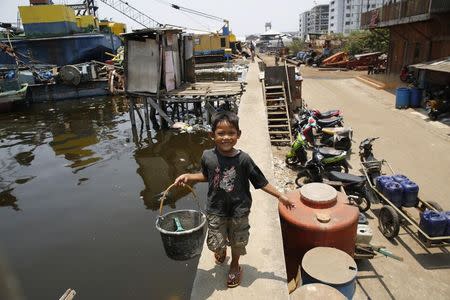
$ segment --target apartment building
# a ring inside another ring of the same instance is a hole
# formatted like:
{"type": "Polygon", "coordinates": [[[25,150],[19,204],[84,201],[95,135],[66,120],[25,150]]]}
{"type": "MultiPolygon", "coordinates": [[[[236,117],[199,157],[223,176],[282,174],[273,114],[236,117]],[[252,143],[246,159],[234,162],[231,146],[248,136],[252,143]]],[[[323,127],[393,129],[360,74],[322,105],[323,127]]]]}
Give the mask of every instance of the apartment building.
{"type": "Polygon", "coordinates": [[[309,14],[311,12],[307,11],[300,14],[299,23],[299,36],[302,40],[306,39],[307,34],[308,32],[309,14]]]}
{"type": "Polygon", "coordinates": [[[326,5],[318,5],[314,7],[310,10],[309,17],[308,29],[308,33],[324,33],[324,34],[328,32],[329,16],[329,6],[328,4],[326,5]]]}
{"type": "Polygon", "coordinates": [[[329,23],[328,19],[329,11],[329,5],[318,5],[314,7],[309,11],[303,12],[299,17],[299,36],[303,39],[305,39],[308,33],[319,33],[326,34],[328,31],[328,27],[329,23]]]}
{"type": "Polygon", "coordinates": [[[342,33],[347,36],[350,32],[360,29],[360,24],[361,14],[379,7],[383,5],[384,0],[331,0],[329,4],[329,18],[328,33],[342,33]]]}

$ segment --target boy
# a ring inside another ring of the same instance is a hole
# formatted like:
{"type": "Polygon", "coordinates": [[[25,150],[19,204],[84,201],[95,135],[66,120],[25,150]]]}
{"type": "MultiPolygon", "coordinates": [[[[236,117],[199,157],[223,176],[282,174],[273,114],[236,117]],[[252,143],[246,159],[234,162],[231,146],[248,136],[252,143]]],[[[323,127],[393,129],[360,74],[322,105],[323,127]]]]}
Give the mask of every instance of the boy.
{"type": "Polygon", "coordinates": [[[207,207],[208,233],[207,242],[208,248],[214,252],[214,256],[217,264],[225,262],[227,245],[231,246],[232,256],[227,281],[228,287],[235,287],[240,284],[242,272],[239,262],[240,256],[246,254],[245,246],[247,245],[249,236],[249,227],[248,217],[252,202],[250,191],[249,180],[256,189],[260,188],[276,198],[288,208],[294,207],[293,203],[269,183],[260,170],[247,153],[234,148],[241,134],[239,127],[238,118],[234,113],[227,111],[217,113],[213,118],[211,138],[215,141],[215,148],[204,151],[201,161],[202,173],[184,174],[175,179],[175,184],[181,186],[187,183],[209,181],[207,207]]]}

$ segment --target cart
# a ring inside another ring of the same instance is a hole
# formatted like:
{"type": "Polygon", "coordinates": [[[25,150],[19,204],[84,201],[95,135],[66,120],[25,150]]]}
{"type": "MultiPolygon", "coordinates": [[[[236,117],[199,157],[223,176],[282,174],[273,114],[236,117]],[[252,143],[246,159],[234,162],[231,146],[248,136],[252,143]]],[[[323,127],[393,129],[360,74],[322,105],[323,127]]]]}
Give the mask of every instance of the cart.
{"type": "Polygon", "coordinates": [[[378,215],[379,229],[386,238],[391,239],[395,238],[399,234],[400,225],[410,234],[415,238],[418,243],[427,248],[438,247],[446,247],[450,246],[450,236],[442,236],[432,237],[419,227],[419,218],[417,218],[417,213],[421,213],[426,209],[439,212],[443,210],[442,209],[439,204],[433,201],[424,201],[418,198],[418,203],[416,207],[404,207],[398,208],[378,190],[375,184],[373,173],[380,175],[384,167],[388,169],[391,175],[395,174],[392,168],[386,160],[374,160],[376,161],[365,162],[361,162],[363,172],[366,177],[371,188],[381,201],[383,205],[378,215]]]}

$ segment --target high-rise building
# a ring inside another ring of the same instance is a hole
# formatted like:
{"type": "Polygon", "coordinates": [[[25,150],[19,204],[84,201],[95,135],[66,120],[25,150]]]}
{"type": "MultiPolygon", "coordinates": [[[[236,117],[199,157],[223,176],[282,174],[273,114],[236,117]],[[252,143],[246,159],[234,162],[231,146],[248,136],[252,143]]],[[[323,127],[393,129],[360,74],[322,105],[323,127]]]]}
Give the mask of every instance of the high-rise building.
{"type": "Polygon", "coordinates": [[[316,33],[326,34],[328,31],[328,25],[329,5],[317,5],[309,11],[304,12],[299,15],[299,35],[301,39],[305,39],[308,33],[313,33],[318,34],[316,33]]]}
{"type": "Polygon", "coordinates": [[[360,19],[361,13],[369,11],[382,6],[384,0],[331,0],[329,4],[329,20],[328,33],[342,33],[347,36],[350,32],[360,29],[360,19]]]}
{"type": "Polygon", "coordinates": [[[328,4],[326,5],[318,5],[314,7],[310,10],[309,14],[308,33],[321,33],[325,34],[328,32],[329,16],[329,6],[328,4]]]}
{"type": "Polygon", "coordinates": [[[306,39],[307,34],[308,32],[309,14],[311,12],[307,11],[300,14],[299,23],[299,36],[302,40],[306,39]]]}

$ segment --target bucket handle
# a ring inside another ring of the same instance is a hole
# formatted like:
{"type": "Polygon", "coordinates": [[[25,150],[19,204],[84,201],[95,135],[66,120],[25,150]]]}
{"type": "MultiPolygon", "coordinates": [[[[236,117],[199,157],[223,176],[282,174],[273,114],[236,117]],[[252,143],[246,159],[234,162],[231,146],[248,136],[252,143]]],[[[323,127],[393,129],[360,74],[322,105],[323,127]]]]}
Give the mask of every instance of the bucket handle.
{"type": "MultiPolygon", "coordinates": [[[[175,186],[175,183],[173,183],[165,190],[159,200],[160,202],[159,217],[161,217],[162,213],[163,204],[165,199],[167,198],[167,194],[171,188],[175,186]]],[[[189,185],[188,184],[184,184],[183,187],[188,188],[194,196],[194,199],[197,204],[199,210],[201,211],[200,206],[197,195],[193,188],[189,185]]]]}

